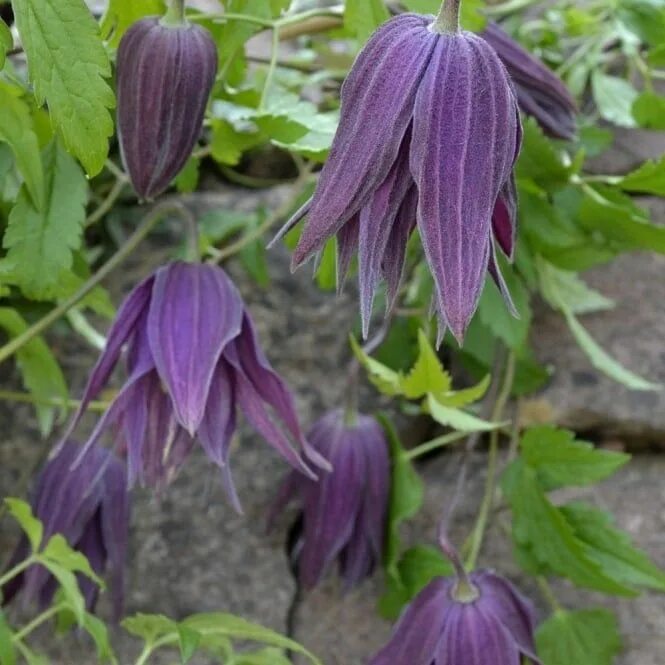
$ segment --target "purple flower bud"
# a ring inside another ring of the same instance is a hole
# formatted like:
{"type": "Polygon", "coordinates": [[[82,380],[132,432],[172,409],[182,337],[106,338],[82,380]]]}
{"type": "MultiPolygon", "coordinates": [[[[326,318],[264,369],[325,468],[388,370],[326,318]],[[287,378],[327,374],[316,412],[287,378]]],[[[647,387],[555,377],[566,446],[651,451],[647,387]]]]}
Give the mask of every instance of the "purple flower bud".
{"type": "Polygon", "coordinates": [[[185,164],[200,134],[206,105],[214,83],[217,67],[216,46],[209,32],[200,26],[186,23],[178,25],[167,24],[155,16],[136,21],[122,37],[117,54],[117,123],[123,161],[135,191],[144,199],[151,199],[163,192],[185,164]]]}
{"type": "MultiPolygon", "coordinates": [[[[121,618],[123,603],[124,573],[129,527],[129,500],[125,465],[104,448],[92,446],[82,454],[80,445],[65,441],[54,457],[48,461],[37,480],[31,504],[35,516],[42,521],[44,528],[42,546],[54,535],[61,534],[71,546],[85,555],[95,573],[101,576],[106,575],[109,583],[115,620],[121,618]]],[[[50,603],[57,588],[56,580],[42,566],[32,566],[1,589],[4,604],[9,603],[20,591],[25,598],[37,600],[44,607],[50,603]]],[[[99,588],[88,578],[78,574],[78,581],[85,598],[88,609],[92,610],[96,603],[99,588]]],[[[29,553],[29,543],[24,536],[14,554],[10,567],[23,560],[29,553]]]]}
{"type": "Polygon", "coordinates": [[[198,437],[208,457],[220,467],[227,491],[236,508],[240,509],[229,469],[229,446],[236,427],[236,407],[240,407],[253,427],[292,465],[312,477],[316,478],[301,453],[320,468],[329,468],[327,462],[309,445],[300,428],[292,395],[266,359],[259,345],[251,319],[235,286],[221,268],[211,265],[177,262],[161,268],[134,289],[125,300],[109,333],[106,347],[91,374],[80,407],[70,425],[67,436],[73,430],[87,406],[102,390],[119,359],[123,346],[127,345],[127,379],[124,386],[96,427],[86,447],[95,444],[106,430],[113,429],[120,447],[127,455],[130,485],[138,480],[151,486],[161,486],[169,482],[183,463],[198,437]]]}
{"type": "Polygon", "coordinates": [[[501,286],[502,281],[495,258],[495,235],[502,233],[513,242],[515,219],[515,200],[505,200],[515,192],[510,180],[521,143],[521,128],[516,99],[507,72],[493,49],[481,38],[469,32],[438,32],[432,17],[404,13],[383,24],[370,39],[357,58],[342,88],[340,124],[312,201],[284,226],[285,231],[306,214],[308,218],[292,260],[296,267],[323,248],[329,237],[338,236],[340,279],[347,270],[351,254],[358,248],[360,297],[363,332],[367,335],[375,291],[381,278],[387,281],[389,304],[394,302],[401,279],[407,239],[417,224],[427,260],[436,285],[436,304],[442,329],[449,326],[456,337],[461,340],[477,306],[488,269],[501,286]]]}
{"type": "Polygon", "coordinates": [[[505,66],[515,86],[519,106],[525,114],[533,116],[545,133],[554,138],[569,140],[574,138],[576,131],[576,104],[565,84],[545,65],[516,42],[496,23],[489,22],[482,36],[494,49],[505,66]]]}
{"type": "Polygon", "coordinates": [[[387,443],[383,427],[371,416],[357,415],[354,423],[346,423],[343,411],[333,411],[318,420],[308,433],[309,442],[332,464],[332,472],[321,475],[318,483],[292,471],[283,482],[271,511],[270,522],[294,499],[298,499],[302,509],[302,527],[293,548],[300,580],[304,587],[311,588],[319,582],[332,562],[338,560],[341,575],[347,588],[355,585],[371,574],[376,564],[382,557],[390,488],[390,463],[387,443]]]}
{"type": "Polygon", "coordinates": [[[524,656],[536,665],[542,663],[536,655],[534,642],[535,614],[531,603],[511,583],[492,572],[486,570],[472,573],[467,581],[438,578],[429,583],[406,608],[395,627],[390,642],[370,660],[370,665],[520,665],[524,656]]]}

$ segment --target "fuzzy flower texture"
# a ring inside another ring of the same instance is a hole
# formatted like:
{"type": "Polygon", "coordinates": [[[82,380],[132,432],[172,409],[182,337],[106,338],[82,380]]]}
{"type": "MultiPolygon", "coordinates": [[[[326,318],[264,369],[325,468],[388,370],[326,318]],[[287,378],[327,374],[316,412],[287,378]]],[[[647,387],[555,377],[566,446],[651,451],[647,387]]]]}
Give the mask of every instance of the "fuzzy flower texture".
{"type": "Polygon", "coordinates": [[[236,411],[239,407],[253,427],[295,468],[315,479],[310,463],[326,470],[330,466],[308,443],[301,430],[292,396],[282,379],[274,371],[260,348],[252,321],[235,286],[221,268],[209,265],[176,262],[159,269],[135,288],[125,300],[109,333],[106,347],[91,374],[78,411],[70,425],[67,437],[79,421],[87,406],[102,390],[119,360],[123,347],[127,345],[126,365],[128,377],[122,389],[98,423],[85,448],[94,445],[106,430],[115,435],[117,449],[126,454],[130,486],[138,480],[150,486],[161,486],[169,482],[181,466],[198,438],[208,457],[220,467],[227,492],[236,508],[241,510],[229,468],[229,446],[236,427],[236,411]]]}
{"type": "Polygon", "coordinates": [[[308,219],[292,258],[294,268],[322,250],[328,239],[336,235],[338,244],[338,278],[341,284],[354,252],[358,251],[360,303],[363,331],[367,335],[375,292],[382,276],[387,284],[389,308],[394,303],[400,284],[408,239],[417,225],[435,287],[435,303],[442,332],[447,326],[460,341],[476,309],[488,270],[510,304],[510,299],[498,266],[497,247],[510,259],[515,248],[516,200],[513,167],[521,146],[521,125],[515,92],[505,68],[494,49],[482,37],[436,22],[433,17],[407,13],[389,20],[375,32],[357,58],[341,90],[341,115],[338,130],[313,198],[283,227],[285,232],[306,215],[308,219]]]}

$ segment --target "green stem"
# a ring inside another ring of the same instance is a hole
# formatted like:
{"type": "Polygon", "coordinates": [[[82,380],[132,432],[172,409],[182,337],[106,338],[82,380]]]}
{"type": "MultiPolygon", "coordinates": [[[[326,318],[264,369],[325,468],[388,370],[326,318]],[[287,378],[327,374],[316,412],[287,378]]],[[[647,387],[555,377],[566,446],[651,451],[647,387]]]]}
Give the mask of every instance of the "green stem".
{"type": "Polygon", "coordinates": [[[259,110],[264,110],[272,84],[276,70],[279,48],[279,31],[277,27],[273,27],[272,31],[271,52],[271,56],[259,106],[259,110]]]}
{"type": "Polygon", "coordinates": [[[66,603],[60,603],[55,605],[54,605],[33,619],[33,620],[12,636],[12,642],[20,642],[40,625],[48,620],[67,607],[66,603]]]}
{"type": "Polygon", "coordinates": [[[536,579],[539,589],[546,600],[554,612],[558,612],[563,610],[563,608],[556,597],[552,588],[545,577],[541,576],[537,576],[536,579]]]}
{"type": "Polygon", "coordinates": [[[167,11],[161,21],[163,25],[178,26],[183,24],[186,22],[185,17],[185,0],[169,0],[167,11]]]}
{"type": "Polygon", "coordinates": [[[117,178],[112,188],[101,203],[87,218],[85,222],[86,227],[95,223],[104,217],[111,209],[121,194],[127,182],[127,177],[117,178]]]}
{"type": "Polygon", "coordinates": [[[154,647],[152,644],[145,644],[145,645],[139,656],[136,661],[135,665],[145,665],[153,651],[154,647]]]}
{"type": "Polygon", "coordinates": [[[178,212],[182,206],[171,204],[160,204],[147,215],[137,229],[108,261],[92,276],[83,284],[79,290],[19,335],[0,348],[0,363],[5,361],[32,339],[43,332],[82,300],[110,273],[127,258],[147,235],[154,226],[169,213],[178,212]]]}
{"type": "MultiPolygon", "coordinates": [[[[493,430],[490,435],[487,475],[484,494],[474,529],[472,533],[470,551],[466,564],[467,570],[473,570],[475,566],[481,549],[490,512],[493,504],[496,486],[496,478],[499,438],[498,430],[493,430]]],[[[514,378],[516,360],[514,352],[510,352],[506,364],[503,383],[495,404],[491,417],[492,421],[500,420],[510,396],[514,378]]]]}
{"type": "MultiPolygon", "coordinates": [[[[80,400],[68,399],[64,399],[56,397],[40,397],[24,392],[4,390],[0,390],[0,401],[6,401],[35,404],[44,404],[42,405],[71,409],[76,409],[80,404],[80,400]]],[[[88,406],[88,410],[99,412],[104,412],[108,407],[110,403],[105,401],[94,401],[88,406]]]]}
{"type": "Polygon", "coordinates": [[[450,444],[459,440],[467,438],[470,434],[467,432],[453,432],[435,438],[417,446],[405,453],[405,459],[412,460],[426,454],[432,451],[450,444]]]}
{"type": "Polygon", "coordinates": [[[433,31],[443,34],[449,34],[459,32],[460,28],[460,24],[459,19],[461,0],[443,0],[440,10],[432,26],[433,31]]]}
{"type": "Polygon", "coordinates": [[[5,574],[0,577],[0,588],[4,587],[8,582],[21,573],[36,562],[36,558],[33,554],[9,570],[5,574]]]}
{"type": "Polygon", "coordinates": [[[192,20],[212,19],[215,23],[219,22],[224,23],[229,21],[248,22],[268,28],[272,28],[275,22],[269,19],[264,19],[250,15],[230,12],[225,12],[222,14],[209,15],[201,14],[192,16],[192,20]]]}

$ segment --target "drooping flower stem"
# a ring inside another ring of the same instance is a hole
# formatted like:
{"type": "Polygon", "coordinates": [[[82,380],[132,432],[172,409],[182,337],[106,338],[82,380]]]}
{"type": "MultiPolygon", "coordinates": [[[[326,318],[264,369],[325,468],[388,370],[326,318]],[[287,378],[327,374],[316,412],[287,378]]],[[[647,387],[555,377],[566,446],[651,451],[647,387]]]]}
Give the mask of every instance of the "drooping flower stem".
{"type": "Polygon", "coordinates": [[[444,524],[439,527],[439,543],[442,550],[453,566],[457,579],[456,583],[452,591],[452,595],[457,602],[468,603],[475,601],[479,596],[479,592],[477,588],[471,581],[468,574],[456,549],[448,539],[444,524]]]}
{"type": "Polygon", "coordinates": [[[60,612],[69,607],[66,603],[62,603],[54,604],[36,617],[19,631],[12,636],[12,642],[15,643],[21,642],[24,638],[42,624],[56,615],[60,612]]]}
{"type": "MultiPolygon", "coordinates": [[[[496,480],[499,437],[499,430],[493,430],[490,435],[487,475],[484,494],[475,526],[470,538],[470,550],[466,565],[467,569],[471,570],[475,567],[482,544],[490,512],[493,504],[496,487],[496,480]]],[[[497,398],[492,415],[492,422],[501,420],[512,389],[514,379],[516,359],[513,351],[508,356],[501,390],[497,398]]]]}
{"type": "Polygon", "coordinates": [[[167,11],[162,20],[162,24],[176,26],[181,25],[186,22],[185,19],[185,0],[169,0],[167,11]]]}
{"type": "Polygon", "coordinates": [[[443,33],[455,33],[460,31],[460,25],[459,16],[460,12],[461,0],[443,0],[441,7],[432,28],[436,32],[443,33]]]}

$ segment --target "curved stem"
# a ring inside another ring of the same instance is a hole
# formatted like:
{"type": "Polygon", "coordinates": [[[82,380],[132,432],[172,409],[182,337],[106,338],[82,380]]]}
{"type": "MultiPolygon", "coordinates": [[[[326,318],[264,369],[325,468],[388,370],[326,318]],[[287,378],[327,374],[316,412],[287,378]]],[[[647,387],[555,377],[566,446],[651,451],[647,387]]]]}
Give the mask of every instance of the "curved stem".
{"type": "MultiPolygon", "coordinates": [[[[490,433],[490,438],[487,475],[484,494],[475,526],[471,536],[471,549],[466,564],[467,569],[471,570],[475,567],[481,548],[490,512],[493,504],[496,485],[496,478],[499,438],[499,432],[495,430],[490,433]]],[[[507,360],[503,383],[492,413],[492,421],[500,420],[510,396],[514,378],[516,360],[514,352],[510,352],[507,360]]]]}
{"type": "MultiPolygon", "coordinates": [[[[4,390],[0,390],[0,401],[6,401],[35,404],[71,409],[77,408],[80,404],[80,400],[70,399],[64,399],[56,397],[39,397],[26,392],[4,390]]],[[[105,401],[93,401],[87,406],[88,410],[99,412],[105,411],[108,407],[110,403],[105,401]]]]}
{"type": "Polygon", "coordinates": [[[6,360],[27,343],[48,328],[68,311],[82,300],[110,273],[130,255],[156,224],[168,214],[174,212],[178,213],[181,207],[173,204],[160,204],[151,211],[135,231],[110,259],[92,276],[83,284],[79,290],[19,335],[0,348],[0,363],[6,360]]]}
{"type": "Polygon", "coordinates": [[[435,438],[417,446],[405,453],[405,459],[412,460],[426,454],[439,448],[446,446],[459,440],[467,438],[469,436],[468,432],[460,432],[456,431],[435,438]]]}
{"type": "Polygon", "coordinates": [[[176,26],[181,25],[185,22],[185,0],[169,0],[167,11],[162,20],[162,23],[166,25],[176,26]]]}
{"type": "Polygon", "coordinates": [[[87,227],[95,223],[104,217],[111,209],[121,194],[127,182],[127,178],[118,178],[105,198],[101,203],[85,220],[85,226],[87,227]]]}
{"type": "Polygon", "coordinates": [[[265,107],[272,85],[276,69],[279,50],[279,30],[274,26],[272,30],[271,53],[270,61],[268,67],[268,71],[261,96],[259,106],[259,110],[265,109],[265,107]]]}
{"type": "Polygon", "coordinates": [[[5,574],[0,577],[0,589],[5,586],[8,582],[28,568],[36,562],[36,558],[33,554],[9,570],[5,574]]]}
{"type": "Polygon", "coordinates": [[[145,644],[144,648],[139,655],[136,661],[135,665],[144,665],[147,663],[148,659],[152,653],[154,647],[150,644],[145,644]]]}
{"type": "Polygon", "coordinates": [[[447,34],[459,32],[460,28],[460,24],[459,19],[461,0],[443,0],[441,7],[431,29],[436,32],[443,34],[447,34]]]}
{"type": "Polygon", "coordinates": [[[547,580],[544,576],[537,576],[536,579],[539,589],[546,600],[554,612],[562,611],[563,608],[556,597],[552,588],[547,580]]]}
{"type": "Polygon", "coordinates": [[[66,603],[58,603],[40,614],[33,620],[12,636],[12,642],[20,642],[30,633],[43,623],[48,620],[67,607],[66,603]]]}

